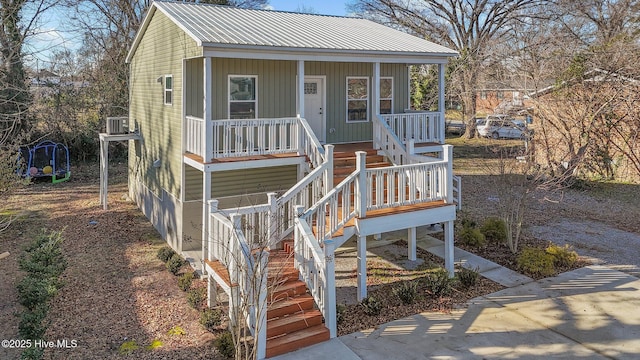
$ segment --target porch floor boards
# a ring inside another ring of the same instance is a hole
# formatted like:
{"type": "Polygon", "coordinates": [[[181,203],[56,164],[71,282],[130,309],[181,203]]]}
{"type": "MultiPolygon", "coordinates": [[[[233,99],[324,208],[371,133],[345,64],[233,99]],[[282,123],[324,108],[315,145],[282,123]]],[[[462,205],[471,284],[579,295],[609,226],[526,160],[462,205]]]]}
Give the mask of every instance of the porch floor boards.
{"type": "Polygon", "coordinates": [[[207,259],[205,262],[225,283],[229,288],[234,287],[238,285],[237,283],[231,283],[228,269],[219,261],[215,260],[211,260],[207,259]]]}
{"type": "Polygon", "coordinates": [[[234,157],[218,158],[213,160],[209,162],[205,162],[201,156],[191,153],[186,152],[184,156],[192,160],[204,165],[211,164],[218,164],[238,162],[246,161],[265,160],[279,159],[300,157],[304,157],[303,155],[299,155],[295,152],[289,153],[274,154],[262,155],[254,155],[234,157]]]}

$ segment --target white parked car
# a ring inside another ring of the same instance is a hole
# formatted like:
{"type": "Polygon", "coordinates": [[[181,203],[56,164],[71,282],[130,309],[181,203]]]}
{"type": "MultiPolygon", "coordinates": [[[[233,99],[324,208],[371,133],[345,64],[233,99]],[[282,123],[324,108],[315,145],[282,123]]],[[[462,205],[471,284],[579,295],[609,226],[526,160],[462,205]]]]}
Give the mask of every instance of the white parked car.
{"type": "Polygon", "coordinates": [[[494,139],[504,138],[513,139],[524,139],[531,135],[530,131],[520,123],[511,119],[506,115],[490,115],[484,120],[480,120],[477,124],[477,130],[480,136],[485,137],[490,137],[494,139]]]}

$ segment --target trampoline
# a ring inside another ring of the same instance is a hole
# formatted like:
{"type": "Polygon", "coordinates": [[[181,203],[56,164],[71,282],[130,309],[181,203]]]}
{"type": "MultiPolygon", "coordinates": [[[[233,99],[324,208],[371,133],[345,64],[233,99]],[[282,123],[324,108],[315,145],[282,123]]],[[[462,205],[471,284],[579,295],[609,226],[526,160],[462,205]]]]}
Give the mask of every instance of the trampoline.
{"type": "Polygon", "coordinates": [[[33,178],[33,179],[50,177],[53,183],[59,183],[68,180],[71,175],[68,149],[65,145],[46,140],[39,143],[33,147],[23,147],[20,151],[21,165],[18,169],[18,174],[25,178],[33,178]]]}

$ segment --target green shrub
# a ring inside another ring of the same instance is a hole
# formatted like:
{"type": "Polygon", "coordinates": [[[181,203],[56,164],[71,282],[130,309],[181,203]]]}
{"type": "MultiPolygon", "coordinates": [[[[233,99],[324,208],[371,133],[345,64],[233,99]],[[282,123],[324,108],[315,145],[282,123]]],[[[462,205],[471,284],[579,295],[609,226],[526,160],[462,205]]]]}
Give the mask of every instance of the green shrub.
{"type": "Polygon", "coordinates": [[[174,254],[166,263],[166,267],[172,274],[177,275],[180,270],[185,263],[185,262],[179,254],[174,254]]]}
{"type": "Polygon", "coordinates": [[[206,289],[204,288],[196,288],[188,291],[187,298],[188,303],[195,309],[199,309],[203,307],[203,304],[206,299],[206,289]]]}
{"type": "Polygon", "coordinates": [[[58,289],[50,279],[33,278],[35,277],[28,275],[21,280],[17,285],[18,298],[18,302],[26,308],[29,309],[34,309],[38,306],[48,301],[56,294],[58,289]]]}
{"type": "Polygon", "coordinates": [[[481,247],[486,245],[486,240],[484,236],[479,229],[469,227],[465,227],[460,231],[458,233],[458,240],[462,242],[462,244],[469,246],[476,247],[481,247]]]}
{"type": "Polygon", "coordinates": [[[234,357],[235,353],[235,345],[233,339],[232,333],[230,331],[226,331],[222,333],[215,339],[214,344],[219,353],[226,358],[230,358],[234,357]]]}
{"type": "Polygon", "coordinates": [[[491,242],[502,243],[506,242],[507,238],[507,229],[506,224],[503,219],[492,217],[494,218],[488,218],[483,224],[480,229],[480,231],[485,237],[487,241],[491,242]]]}
{"type": "Polygon", "coordinates": [[[532,275],[549,276],[555,274],[554,261],[554,256],[542,249],[529,247],[522,250],[522,252],[517,256],[516,263],[519,270],[532,275]]]}
{"type": "Polygon", "coordinates": [[[418,283],[415,281],[405,281],[396,286],[392,289],[393,293],[401,300],[404,305],[412,304],[416,300],[417,296],[417,289],[418,283]]]}
{"type": "Polygon", "coordinates": [[[427,290],[432,296],[437,297],[445,296],[449,294],[453,288],[454,279],[449,277],[449,274],[447,270],[443,268],[439,268],[425,277],[424,280],[427,290]]]}
{"type": "Polygon", "coordinates": [[[127,354],[131,353],[139,348],[139,347],[135,341],[131,340],[132,341],[127,341],[122,344],[119,348],[119,352],[122,354],[127,354]]]}
{"type": "Polygon", "coordinates": [[[340,324],[344,319],[344,314],[346,311],[346,306],[343,304],[337,304],[336,307],[336,320],[337,324],[340,324]]]}
{"type": "Polygon", "coordinates": [[[26,309],[20,314],[20,318],[18,326],[18,333],[22,339],[43,339],[48,325],[44,321],[48,311],[49,305],[45,302],[32,309],[26,309]]]}
{"type": "Polygon", "coordinates": [[[456,274],[458,280],[464,288],[470,288],[476,284],[479,277],[479,268],[472,269],[461,267],[456,274]]]}
{"type": "Polygon", "coordinates": [[[178,284],[179,288],[183,291],[188,291],[191,286],[194,276],[193,272],[189,272],[180,276],[178,280],[178,284]]]}
{"type": "Polygon", "coordinates": [[[61,245],[63,240],[61,232],[53,232],[47,233],[44,229],[25,250],[25,254],[20,257],[19,262],[20,269],[28,273],[32,276],[44,279],[51,279],[59,277],[66,268],[67,262],[62,252],[61,245]]]}
{"type": "Polygon", "coordinates": [[[360,305],[363,309],[366,315],[373,316],[379,315],[380,311],[381,313],[382,305],[372,296],[371,296],[364,298],[360,303],[360,305]]]}
{"type": "Polygon", "coordinates": [[[215,309],[207,308],[200,314],[200,324],[204,326],[208,330],[212,332],[219,326],[221,325],[223,319],[223,315],[221,309],[215,309]]]}
{"type": "Polygon", "coordinates": [[[554,244],[547,247],[545,251],[549,254],[553,256],[555,266],[564,267],[569,267],[573,266],[576,262],[578,258],[577,253],[571,249],[571,247],[567,244],[560,246],[554,244]]]}
{"type": "Polygon", "coordinates": [[[168,246],[163,246],[165,247],[160,248],[157,253],[157,258],[161,260],[161,261],[165,263],[171,259],[176,253],[172,248],[168,246]]]}

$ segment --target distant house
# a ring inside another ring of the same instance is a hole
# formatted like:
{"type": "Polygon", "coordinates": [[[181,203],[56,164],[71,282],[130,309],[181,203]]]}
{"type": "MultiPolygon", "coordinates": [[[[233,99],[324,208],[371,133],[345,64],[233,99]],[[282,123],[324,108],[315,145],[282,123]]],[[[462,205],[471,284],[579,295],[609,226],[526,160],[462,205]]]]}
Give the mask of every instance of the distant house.
{"type": "Polygon", "coordinates": [[[526,96],[531,90],[520,84],[504,82],[487,82],[480,87],[476,92],[476,109],[477,113],[486,114],[502,114],[516,112],[525,108],[526,96]]]}
{"type": "MultiPolygon", "coordinates": [[[[251,264],[256,244],[267,244],[272,256],[288,251],[295,253],[295,271],[288,284],[303,279],[302,288],[285,294],[293,301],[301,296],[312,296],[320,316],[301,320],[297,335],[278,336],[278,315],[268,311],[269,323],[264,327],[257,318],[248,316],[248,324],[259,341],[258,357],[267,357],[336,336],[333,250],[355,235],[358,240],[358,299],[366,296],[366,236],[402,229],[408,230],[408,258],[416,259],[415,228],[421,225],[443,223],[446,246],[446,268],[453,272],[453,223],[456,213],[451,147],[444,144],[444,67],[455,51],[363,19],[260,10],[177,2],[154,1],[148,11],[127,58],[131,72],[128,128],[138,130],[129,147],[129,192],[134,200],[171,246],[202,265],[209,281],[211,295],[218,286],[231,296],[230,312],[238,304],[236,299],[249,291],[241,264],[251,264]],[[409,106],[409,66],[435,63],[439,70],[439,107],[437,112],[404,112],[409,106]],[[429,151],[431,158],[417,154],[429,151]]],[[[267,304],[256,299],[253,309],[266,309],[267,304]]]]}

